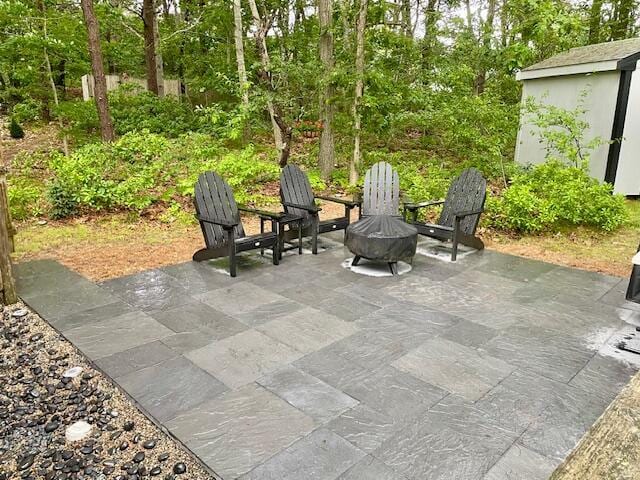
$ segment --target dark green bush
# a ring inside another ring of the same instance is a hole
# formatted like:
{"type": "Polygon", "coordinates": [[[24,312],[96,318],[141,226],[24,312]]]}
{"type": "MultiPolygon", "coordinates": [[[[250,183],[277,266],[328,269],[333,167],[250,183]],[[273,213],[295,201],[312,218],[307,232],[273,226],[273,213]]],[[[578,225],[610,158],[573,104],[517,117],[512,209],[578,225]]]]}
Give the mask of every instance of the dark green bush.
{"type": "Polygon", "coordinates": [[[49,187],[47,192],[47,196],[51,206],[49,214],[54,219],[59,219],[68,217],[74,215],[77,211],[77,202],[65,185],[57,180],[54,180],[49,187]]]}
{"type": "Polygon", "coordinates": [[[509,187],[505,189],[500,197],[490,199],[488,206],[488,218],[491,225],[497,228],[526,233],[534,233],[546,231],[555,231],[564,226],[588,226],[611,232],[626,222],[628,218],[628,213],[622,196],[612,194],[612,186],[606,183],[602,184],[591,177],[585,167],[568,166],[558,161],[548,161],[516,176],[509,187]]]}
{"type": "Polygon", "coordinates": [[[9,126],[9,131],[11,138],[16,139],[20,139],[24,138],[24,131],[20,124],[18,122],[15,117],[11,117],[10,123],[9,126]]]}

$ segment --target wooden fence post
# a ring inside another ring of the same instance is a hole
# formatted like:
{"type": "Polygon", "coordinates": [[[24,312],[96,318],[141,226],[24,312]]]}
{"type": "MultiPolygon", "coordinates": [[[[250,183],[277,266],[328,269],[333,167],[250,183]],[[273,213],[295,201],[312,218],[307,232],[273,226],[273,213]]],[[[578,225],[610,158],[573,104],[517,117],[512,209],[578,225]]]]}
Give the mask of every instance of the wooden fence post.
{"type": "Polygon", "coordinates": [[[6,175],[7,171],[5,167],[0,167],[0,275],[2,282],[2,287],[3,301],[6,306],[18,302],[12,270],[11,259],[11,254],[13,250],[13,238],[14,230],[12,226],[8,200],[6,175]]]}

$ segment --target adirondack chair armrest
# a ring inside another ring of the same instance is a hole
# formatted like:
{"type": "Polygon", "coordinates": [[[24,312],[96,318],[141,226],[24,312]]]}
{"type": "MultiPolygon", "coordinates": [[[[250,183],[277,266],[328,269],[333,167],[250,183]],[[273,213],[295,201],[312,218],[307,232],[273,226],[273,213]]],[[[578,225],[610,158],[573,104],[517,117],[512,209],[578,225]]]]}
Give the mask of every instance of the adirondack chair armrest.
{"type": "Polygon", "coordinates": [[[295,208],[301,209],[311,213],[317,213],[323,210],[315,205],[303,205],[287,202],[282,202],[282,205],[286,207],[295,208]]]}
{"type": "Polygon", "coordinates": [[[226,220],[212,218],[207,216],[200,215],[196,215],[197,220],[201,222],[208,223],[221,226],[222,227],[229,230],[233,228],[238,225],[238,222],[234,222],[226,220]]]}
{"type": "Polygon", "coordinates": [[[276,212],[271,212],[263,210],[255,209],[244,206],[238,206],[238,210],[243,212],[250,213],[254,214],[262,218],[274,220],[278,220],[285,214],[276,212]]]}
{"type": "Polygon", "coordinates": [[[462,218],[473,215],[477,215],[482,213],[484,212],[484,208],[480,208],[482,209],[471,210],[467,211],[457,212],[454,214],[456,218],[462,218]]]}
{"type": "Polygon", "coordinates": [[[430,201],[414,203],[412,202],[404,203],[403,205],[404,209],[411,211],[414,211],[423,208],[439,205],[445,204],[444,200],[440,200],[438,201],[430,201]]]}
{"type": "Polygon", "coordinates": [[[344,205],[350,208],[354,208],[360,206],[362,202],[360,201],[351,200],[343,199],[335,197],[328,196],[316,195],[315,198],[327,201],[344,205]]]}

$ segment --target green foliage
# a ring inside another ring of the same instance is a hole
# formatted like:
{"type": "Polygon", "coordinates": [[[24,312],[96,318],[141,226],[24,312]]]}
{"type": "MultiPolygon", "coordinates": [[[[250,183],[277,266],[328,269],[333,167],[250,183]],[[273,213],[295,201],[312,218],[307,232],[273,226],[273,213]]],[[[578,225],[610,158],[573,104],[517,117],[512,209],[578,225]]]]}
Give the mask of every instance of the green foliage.
{"type": "Polygon", "coordinates": [[[557,160],[572,166],[579,167],[587,165],[592,151],[606,143],[602,138],[596,137],[590,140],[585,139],[586,132],[589,128],[589,123],[582,119],[587,111],[584,106],[584,99],[587,94],[586,90],[581,95],[579,103],[575,109],[569,110],[550,104],[539,103],[532,98],[528,98],[523,107],[523,114],[527,116],[527,121],[536,128],[532,133],[537,134],[544,145],[546,153],[545,157],[550,160],[557,160]]]}
{"type": "Polygon", "coordinates": [[[15,117],[11,117],[9,125],[9,131],[11,138],[16,139],[20,139],[24,138],[24,131],[21,125],[20,125],[15,117]]]}
{"type": "Polygon", "coordinates": [[[32,98],[28,97],[23,100],[12,107],[10,116],[20,123],[26,123],[35,121],[39,119],[41,114],[42,106],[39,102],[32,98]]]}
{"type": "MultiPolygon", "coordinates": [[[[148,92],[141,91],[137,85],[131,84],[126,84],[109,94],[109,100],[110,110],[114,125],[117,134],[122,135],[130,132],[146,130],[152,133],[162,134],[168,137],[177,137],[187,132],[201,130],[202,122],[197,113],[186,103],[180,101],[172,96],[160,97],[148,92]]],[[[88,133],[99,132],[99,123],[94,102],[77,101],[62,102],[55,112],[67,127],[67,132],[77,137],[82,137],[88,133]]]]}
{"type": "Polygon", "coordinates": [[[77,212],[122,209],[141,211],[155,203],[164,202],[175,205],[175,197],[191,196],[199,173],[213,169],[226,179],[235,190],[237,201],[241,203],[262,201],[261,186],[278,178],[279,169],[274,159],[267,159],[252,146],[239,150],[229,151],[215,141],[200,134],[187,135],[174,140],[146,131],[129,133],[110,144],[100,143],[86,144],[67,157],[56,153],[50,158],[49,166],[54,177],[48,188],[47,197],[51,205],[50,215],[55,218],[70,216],[77,212]]]}
{"type": "Polygon", "coordinates": [[[492,197],[487,205],[489,224],[497,228],[526,233],[536,233],[546,231],[556,231],[562,227],[584,225],[607,231],[612,231],[625,223],[628,216],[623,196],[612,194],[612,185],[602,184],[590,176],[584,167],[567,166],[556,160],[552,160],[524,172],[514,178],[512,184],[502,192],[502,197],[492,197]]]}
{"type": "Polygon", "coordinates": [[[68,187],[57,180],[54,180],[49,187],[47,193],[47,197],[51,206],[49,213],[50,217],[54,219],[60,219],[72,216],[77,212],[77,200],[72,196],[68,187]]]}
{"type": "Polygon", "coordinates": [[[20,220],[41,215],[45,211],[46,207],[44,203],[44,188],[37,182],[32,179],[24,178],[11,178],[9,182],[8,197],[12,218],[16,220],[20,220]]]}

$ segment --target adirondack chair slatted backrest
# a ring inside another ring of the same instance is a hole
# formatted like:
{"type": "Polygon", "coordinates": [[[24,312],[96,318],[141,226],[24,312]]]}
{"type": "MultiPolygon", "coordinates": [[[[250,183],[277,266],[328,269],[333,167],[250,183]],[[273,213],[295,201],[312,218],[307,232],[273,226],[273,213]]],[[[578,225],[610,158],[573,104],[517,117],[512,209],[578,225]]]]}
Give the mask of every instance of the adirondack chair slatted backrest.
{"type": "MultiPolygon", "coordinates": [[[[486,195],[486,181],[480,172],[474,168],[470,168],[464,170],[452,183],[448,191],[438,224],[446,226],[453,227],[455,218],[455,213],[460,212],[478,210],[484,206],[486,195]]],[[[479,221],[480,215],[473,215],[465,217],[461,220],[460,225],[461,231],[468,235],[473,235],[477,227],[479,221]]]]}
{"type": "MultiPolygon", "coordinates": [[[[306,175],[300,168],[295,165],[289,164],[282,169],[280,180],[280,193],[282,202],[309,206],[314,204],[314,196],[312,188],[306,175]]],[[[303,225],[306,226],[311,223],[311,217],[309,212],[305,210],[292,207],[284,206],[285,212],[298,216],[303,216],[303,225]]]]}
{"type": "MultiPolygon", "coordinates": [[[[241,238],[245,236],[238,209],[231,188],[219,175],[214,172],[205,172],[200,175],[196,184],[195,189],[194,201],[197,214],[203,216],[221,220],[232,221],[238,221],[238,225],[235,228],[235,238],[241,238]]],[[[201,225],[206,244],[208,248],[214,248],[226,245],[227,235],[222,226],[201,222],[201,225]]]]}
{"type": "Polygon", "coordinates": [[[399,178],[397,172],[393,169],[391,165],[385,162],[378,162],[371,167],[366,173],[364,182],[363,203],[362,208],[363,215],[398,215],[400,198],[399,189],[399,178]]]}

